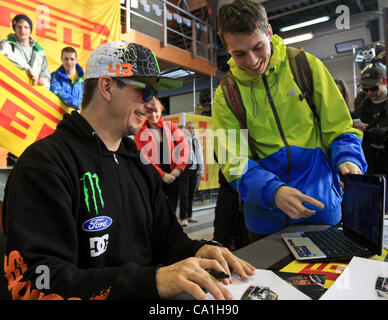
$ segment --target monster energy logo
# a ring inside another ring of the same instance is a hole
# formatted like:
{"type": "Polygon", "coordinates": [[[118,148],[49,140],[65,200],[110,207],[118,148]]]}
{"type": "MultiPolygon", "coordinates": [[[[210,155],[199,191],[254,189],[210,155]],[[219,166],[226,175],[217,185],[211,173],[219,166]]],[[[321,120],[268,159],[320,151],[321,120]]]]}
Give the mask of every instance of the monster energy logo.
{"type": "Polygon", "coordinates": [[[83,181],[83,186],[85,201],[85,203],[90,214],[90,205],[89,201],[90,197],[88,186],[90,186],[91,191],[93,199],[94,208],[95,208],[96,215],[98,215],[98,209],[96,192],[101,203],[101,207],[104,208],[104,202],[102,196],[101,190],[99,186],[99,178],[97,174],[96,173],[92,174],[90,172],[86,172],[80,180],[83,181]]]}

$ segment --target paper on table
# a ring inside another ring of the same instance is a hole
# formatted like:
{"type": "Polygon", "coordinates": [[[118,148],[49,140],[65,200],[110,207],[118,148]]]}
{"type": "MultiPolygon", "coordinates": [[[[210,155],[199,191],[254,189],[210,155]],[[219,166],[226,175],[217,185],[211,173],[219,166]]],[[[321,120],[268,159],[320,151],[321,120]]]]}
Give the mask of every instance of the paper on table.
{"type": "MultiPolygon", "coordinates": [[[[254,285],[252,286],[268,287],[278,295],[278,300],[311,300],[311,298],[300,291],[282,279],[270,270],[266,270],[256,269],[254,275],[250,277],[247,281],[242,280],[237,276],[233,274],[233,279],[232,283],[226,286],[236,300],[240,300],[245,291],[249,286],[254,285]]],[[[213,295],[208,294],[209,299],[214,300],[213,295]]]]}
{"type": "Polygon", "coordinates": [[[357,257],[353,257],[349,264],[331,287],[326,292],[321,298],[320,300],[379,300],[384,298],[379,297],[375,288],[377,278],[380,276],[384,277],[388,277],[388,262],[384,262],[380,261],[357,257]]]}

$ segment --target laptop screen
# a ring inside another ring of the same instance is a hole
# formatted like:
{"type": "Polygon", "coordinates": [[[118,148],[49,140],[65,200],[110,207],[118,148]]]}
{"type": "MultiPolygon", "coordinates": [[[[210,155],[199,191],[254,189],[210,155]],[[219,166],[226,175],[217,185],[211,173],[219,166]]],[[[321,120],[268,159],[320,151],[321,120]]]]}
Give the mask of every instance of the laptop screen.
{"type": "Polygon", "coordinates": [[[343,179],[345,186],[343,209],[343,230],[345,235],[351,233],[352,236],[357,236],[363,241],[380,249],[382,243],[383,233],[385,202],[385,177],[368,175],[345,175],[343,179]]]}

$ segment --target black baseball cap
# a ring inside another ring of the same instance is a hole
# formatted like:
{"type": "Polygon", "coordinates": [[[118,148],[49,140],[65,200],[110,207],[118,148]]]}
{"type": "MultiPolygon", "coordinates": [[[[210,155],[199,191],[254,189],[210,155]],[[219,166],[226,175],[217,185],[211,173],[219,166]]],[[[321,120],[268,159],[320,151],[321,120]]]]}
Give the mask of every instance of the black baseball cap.
{"type": "Polygon", "coordinates": [[[367,85],[375,85],[381,81],[382,79],[386,78],[386,66],[381,63],[378,63],[369,65],[362,71],[361,76],[361,83],[367,85]]]}

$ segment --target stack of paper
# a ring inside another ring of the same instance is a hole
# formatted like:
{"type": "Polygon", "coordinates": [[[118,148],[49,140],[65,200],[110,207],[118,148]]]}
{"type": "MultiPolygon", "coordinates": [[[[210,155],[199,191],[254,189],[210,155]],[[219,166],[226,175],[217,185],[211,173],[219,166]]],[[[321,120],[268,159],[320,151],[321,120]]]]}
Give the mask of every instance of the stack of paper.
{"type": "Polygon", "coordinates": [[[364,258],[354,257],[342,273],[335,282],[326,292],[321,298],[321,300],[373,300],[386,299],[386,294],[388,291],[388,283],[385,284],[384,279],[388,277],[388,262],[373,260],[364,258]]]}

